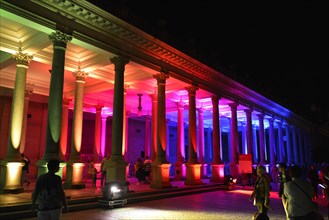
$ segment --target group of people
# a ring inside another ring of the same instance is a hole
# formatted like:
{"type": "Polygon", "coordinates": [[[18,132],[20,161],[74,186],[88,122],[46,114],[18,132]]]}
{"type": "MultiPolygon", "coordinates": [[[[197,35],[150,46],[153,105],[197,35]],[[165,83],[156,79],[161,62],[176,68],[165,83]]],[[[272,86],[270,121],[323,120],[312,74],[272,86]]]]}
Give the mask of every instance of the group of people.
{"type": "MultiPolygon", "coordinates": [[[[318,184],[315,189],[315,187],[312,181],[310,173],[305,177],[300,166],[294,165],[287,168],[286,163],[279,163],[279,190],[278,194],[281,199],[286,214],[286,218],[290,220],[321,220],[325,218],[319,214],[317,205],[314,201],[317,196],[318,184]]],[[[268,214],[267,216],[268,209],[271,209],[270,204],[270,181],[264,165],[258,165],[256,171],[258,176],[254,186],[254,189],[249,198],[250,201],[254,200],[254,205],[257,206],[258,212],[253,215],[252,219],[269,219],[268,214]]],[[[328,198],[329,176],[329,167],[327,166],[324,174],[323,187],[326,199],[328,198]]],[[[329,200],[328,202],[328,219],[329,217],[329,200]]],[[[310,170],[314,169],[313,165],[310,170]]]]}
{"type": "Polygon", "coordinates": [[[134,171],[135,175],[138,180],[137,184],[140,184],[140,182],[149,183],[150,183],[150,177],[152,168],[151,164],[152,162],[148,155],[146,156],[144,161],[143,162],[141,158],[137,158],[137,160],[135,164],[134,165],[134,171]]]}

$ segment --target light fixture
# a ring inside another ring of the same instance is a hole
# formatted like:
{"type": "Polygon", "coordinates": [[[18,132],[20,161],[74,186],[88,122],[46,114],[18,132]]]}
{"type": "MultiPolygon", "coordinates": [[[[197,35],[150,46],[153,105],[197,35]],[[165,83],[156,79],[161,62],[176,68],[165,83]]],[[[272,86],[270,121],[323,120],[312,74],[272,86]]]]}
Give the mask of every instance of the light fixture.
{"type": "Polygon", "coordinates": [[[137,94],[138,96],[138,102],[139,102],[137,114],[140,118],[142,115],[142,109],[141,102],[142,98],[141,98],[143,94],[137,94]]]}

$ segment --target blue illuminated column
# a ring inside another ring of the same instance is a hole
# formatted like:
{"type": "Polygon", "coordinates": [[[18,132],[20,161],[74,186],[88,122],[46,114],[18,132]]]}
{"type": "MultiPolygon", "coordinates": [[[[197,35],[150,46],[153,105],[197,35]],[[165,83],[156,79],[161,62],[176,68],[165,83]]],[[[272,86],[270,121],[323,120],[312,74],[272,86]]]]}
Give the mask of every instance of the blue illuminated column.
{"type": "Polygon", "coordinates": [[[259,122],[259,141],[260,157],[260,164],[265,165],[265,142],[264,137],[265,139],[264,132],[264,116],[265,115],[261,114],[256,115],[258,116],[259,122]]]}
{"type": "Polygon", "coordinates": [[[292,134],[293,149],[294,159],[294,164],[299,164],[298,153],[297,139],[296,134],[296,130],[295,126],[291,126],[292,134]]]}
{"type": "Polygon", "coordinates": [[[279,158],[279,162],[286,162],[285,158],[283,138],[282,121],[278,121],[280,122],[277,122],[278,134],[278,150],[279,158]]]}
{"type": "Polygon", "coordinates": [[[253,143],[252,126],[252,113],[253,109],[251,108],[244,110],[246,115],[246,132],[247,146],[248,154],[251,154],[252,162],[253,164],[254,162],[253,157],[254,159],[253,152],[253,143]]]}
{"type": "Polygon", "coordinates": [[[270,149],[270,170],[272,170],[272,169],[276,164],[275,146],[275,137],[274,122],[274,118],[270,118],[268,119],[269,125],[269,129],[270,149]]]}
{"type": "Polygon", "coordinates": [[[291,148],[290,133],[290,125],[287,123],[286,122],[284,126],[285,126],[286,135],[285,137],[286,141],[287,155],[287,161],[288,165],[291,165],[293,163],[292,156],[291,148]]]}
{"type": "Polygon", "coordinates": [[[303,132],[301,128],[298,128],[297,132],[298,140],[299,157],[300,161],[300,166],[305,165],[307,164],[305,164],[304,155],[304,143],[302,138],[302,134],[303,132]]]}
{"type": "Polygon", "coordinates": [[[237,178],[238,176],[238,166],[237,168],[238,162],[238,131],[237,112],[237,108],[239,104],[235,102],[233,103],[229,103],[228,105],[230,106],[231,110],[231,131],[230,144],[230,150],[229,154],[230,158],[230,173],[233,177],[237,178]]]}

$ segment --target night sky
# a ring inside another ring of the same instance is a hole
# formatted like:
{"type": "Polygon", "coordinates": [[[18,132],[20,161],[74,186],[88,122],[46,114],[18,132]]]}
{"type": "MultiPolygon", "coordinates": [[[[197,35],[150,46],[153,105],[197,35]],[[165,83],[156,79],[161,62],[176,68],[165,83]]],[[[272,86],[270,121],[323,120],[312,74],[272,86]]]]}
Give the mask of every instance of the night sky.
{"type": "Polygon", "coordinates": [[[175,48],[263,95],[290,109],[301,116],[317,123],[323,123],[328,120],[329,114],[329,80],[325,79],[329,76],[328,58],[328,1],[216,1],[212,0],[194,1],[186,1],[116,0],[89,0],[94,4],[175,48]]]}

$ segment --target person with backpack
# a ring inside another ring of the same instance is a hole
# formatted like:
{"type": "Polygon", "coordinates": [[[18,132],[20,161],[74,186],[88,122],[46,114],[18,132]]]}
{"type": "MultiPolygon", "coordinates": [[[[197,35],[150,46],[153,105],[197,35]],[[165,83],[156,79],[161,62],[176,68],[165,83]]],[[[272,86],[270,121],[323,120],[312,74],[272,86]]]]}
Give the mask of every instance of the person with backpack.
{"type": "Polygon", "coordinates": [[[47,164],[48,172],[39,176],[36,183],[34,192],[32,194],[32,213],[36,208],[36,203],[38,203],[38,210],[37,215],[39,220],[48,219],[58,220],[61,219],[62,213],[62,208],[64,205],[64,212],[67,213],[68,209],[67,203],[61,177],[55,174],[59,171],[60,163],[58,159],[50,159],[47,164]]]}

